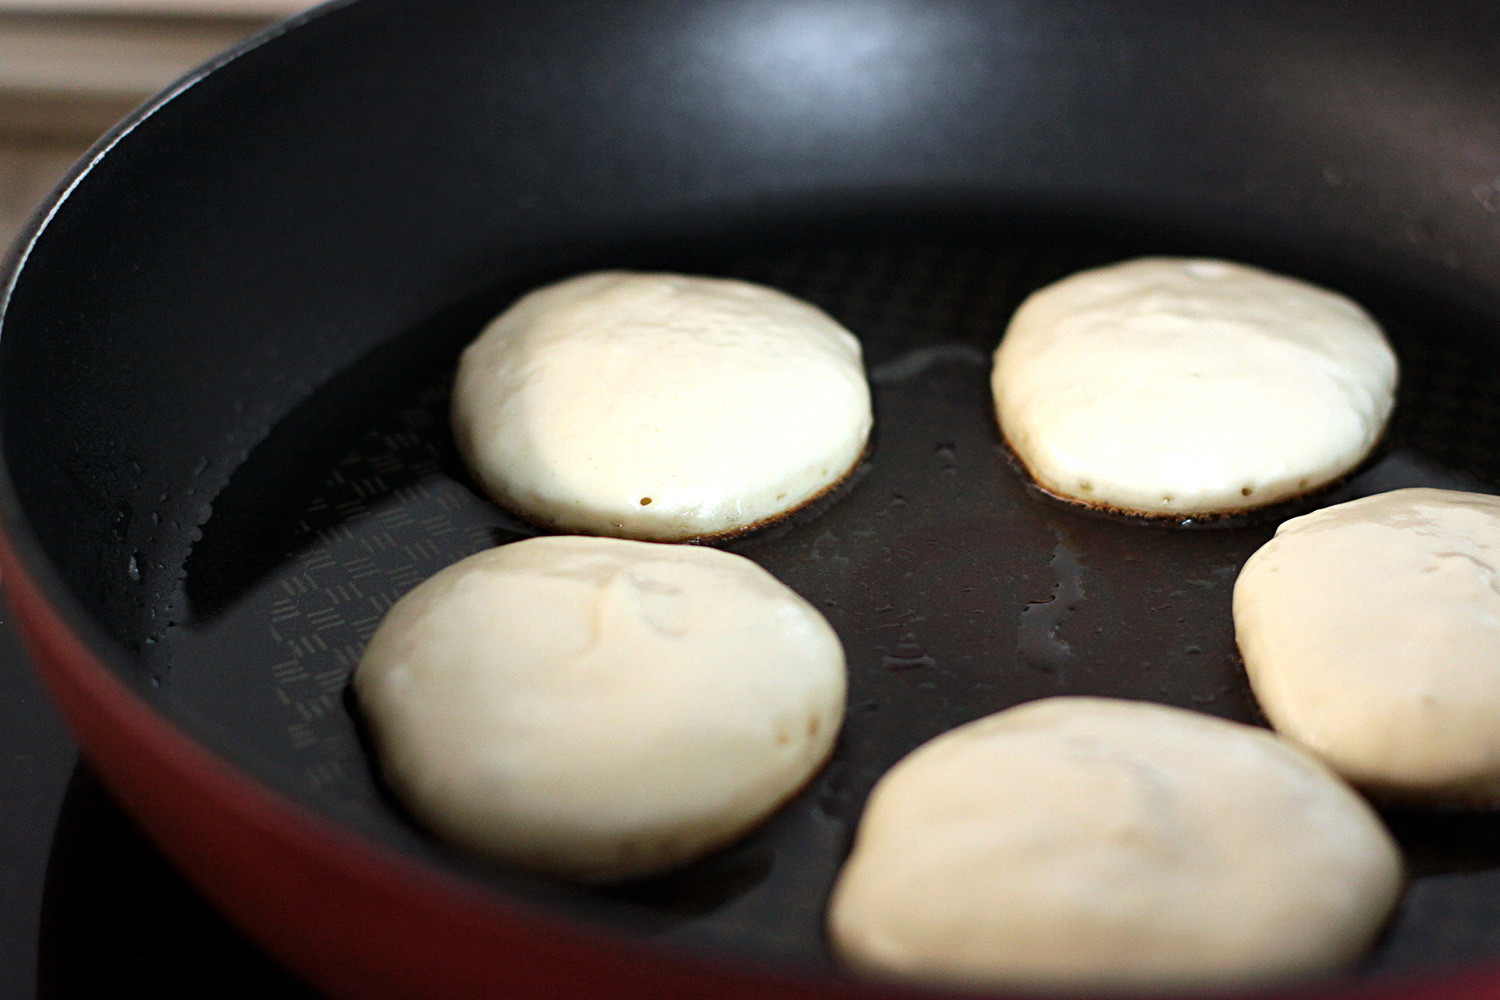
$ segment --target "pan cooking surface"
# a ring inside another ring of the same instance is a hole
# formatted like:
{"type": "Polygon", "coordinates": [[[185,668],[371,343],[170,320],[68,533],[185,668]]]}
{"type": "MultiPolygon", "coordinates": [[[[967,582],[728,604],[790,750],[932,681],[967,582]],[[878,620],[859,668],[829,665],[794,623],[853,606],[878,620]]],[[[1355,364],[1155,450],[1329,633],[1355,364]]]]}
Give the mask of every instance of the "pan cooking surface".
{"type": "MultiPolygon", "coordinates": [[[[399,850],[418,855],[546,907],[663,941],[780,961],[827,965],[821,912],[871,784],[903,754],[941,731],[1016,703],[1061,692],[1149,699],[1243,721],[1260,722],[1234,650],[1229,597],[1238,568],[1286,516],[1324,504],[1411,484],[1495,491],[1500,481],[1500,364],[1479,331],[1431,330],[1434,314],[1371,303],[1403,358],[1403,385],[1394,424],[1380,452],[1349,481],[1316,497],[1222,522],[1176,527],[1089,514],[1041,494],[1016,470],[995,431],[988,388],[989,356],[1012,310],[1030,289],[1077,269],[1125,256],[1137,248],[1005,239],[804,245],[650,264],[758,280],[820,304],[863,338],[875,395],[877,432],[871,456],[836,496],[778,526],[726,545],[763,565],[825,612],[844,642],[851,672],[848,715],[832,762],[792,804],[747,840],[675,874],[601,891],[569,887],[464,857],[433,842],[383,793],[367,759],[346,679],[385,609],[419,581],[467,554],[534,533],[481,497],[463,472],[446,429],[447,387],[458,346],[475,333],[496,302],[462,305],[390,344],[282,421],[228,482],[186,564],[182,589],[143,651],[167,705],[219,750],[295,799],[399,850]]],[[[1368,965],[1389,970],[1500,954],[1500,818],[1487,814],[1387,813],[1415,876],[1398,917],[1368,965]]]]}

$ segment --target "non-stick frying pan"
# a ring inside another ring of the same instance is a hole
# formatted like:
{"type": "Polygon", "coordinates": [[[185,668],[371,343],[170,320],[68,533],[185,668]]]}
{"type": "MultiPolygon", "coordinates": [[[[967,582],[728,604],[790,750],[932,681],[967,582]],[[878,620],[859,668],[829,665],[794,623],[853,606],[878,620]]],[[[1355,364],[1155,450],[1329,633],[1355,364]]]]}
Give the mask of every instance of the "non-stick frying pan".
{"type": "MultiPolygon", "coordinates": [[[[821,908],[871,783],[900,755],[943,729],[1016,702],[1063,691],[1146,698],[1256,722],[1232,643],[1227,596],[1239,564],[1293,511],[1410,483],[1500,490],[1500,20],[1491,4],[1362,5],[800,0],[359,2],[317,11],[221,60],[128,121],[83,163],[11,258],[0,339],[5,579],[35,657],[95,765],[127,808],[206,894],[280,960],[328,992],[352,997],[475,995],[825,997],[891,993],[840,974],[821,939],[821,908]],[[368,764],[346,678],[383,609],[448,561],[533,531],[483,500],[456,462],[445,421],[447,382],[459,348],[490,315],[533,284],[597,265],[747,276],[819,302],[862,337],[878,403],[875,449],[845,488],[784,524],[731,543],[824,609],[850,654],[850,712],[832,763],[785,811],[740,844],[673,875],[604,890],[574,888],[468,858],[433,841],[386,795],[368,764]],[[1398,413],[1382,449],[1345,484],[1294,504],[1207,524],[1142,524],[1078,511],[1032,489],[1001,446],[988,408],[987,356],[1024,293],[1073,269],[1141,253],[1212,253],[1327,283],[1364,301],[1387,326],[1405,367],[1398,413]]],[[[1366,965],[1332,982],[1292,986],[1322,996],[1495,996],[1500,977],[1500,817],[1388,811],[1413,873],[1402,908],[1366,965]]]]}

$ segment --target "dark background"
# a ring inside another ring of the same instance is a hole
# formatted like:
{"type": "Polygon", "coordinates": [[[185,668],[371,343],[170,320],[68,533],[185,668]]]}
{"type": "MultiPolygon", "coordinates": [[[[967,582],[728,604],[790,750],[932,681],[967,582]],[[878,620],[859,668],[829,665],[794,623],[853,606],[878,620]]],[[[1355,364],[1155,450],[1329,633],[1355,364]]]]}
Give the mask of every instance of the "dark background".
{"type": "Polygon", "coordinates": [[[22,651],[8,605],[0,606],[0,861],[0,997],[9,1000],[143,996],[155,998],[256,997],[314,1000],[316,995],[271,963],[198,897],[116,807],[87,768],[22,651]]]}

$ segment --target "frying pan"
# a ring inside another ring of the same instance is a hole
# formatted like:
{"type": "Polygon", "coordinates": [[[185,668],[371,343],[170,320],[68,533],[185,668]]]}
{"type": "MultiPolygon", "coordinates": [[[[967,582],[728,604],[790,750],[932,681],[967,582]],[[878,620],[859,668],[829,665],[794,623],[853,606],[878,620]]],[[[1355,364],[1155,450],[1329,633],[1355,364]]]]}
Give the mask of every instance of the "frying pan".
{"type": "MultiPolygon", "coordinates": [[[[3,574],[31,652],[94,765],[126,808],[209,898],[280,961],[329,994],[352,997],[525,995],[824,997],[902,995],[839,972],[820,935],[821,909],[870,785],[899,756],[936,732],[1007,705],[1061,691],[1151,699],[1257,722],[1233,647],[1227,593],[1239,564],[1291,512],[1417,482],[1494,491],[1500,482],[1500,117],[1500,11],[1485,3],[1333,5],[860,0],[366,1],[323,7],[227,54],[119,126],[75,171],[11,255],[0,329],[3,574]],[[783,812],[739,844],[673,875],[608,889],[578,889],[471,859],[437,844],[386,795],[368,763],[346,678],[381,613],[400,593],[461,555],[533,532],[480,498],[455,459],[442,414],[455,355],[491,314],[536,283],[600,265],[737,275],[773,284],[825,306],[862,337],[878,405],[875,449],[843,490],[778,527],[730,543],[823,608],[849,650],[849,716],[831,764],[783,812]],[[1145,252],[1225,255],[1296,274],[1355,295],[1386,324],[1404,365],[1396,419],[1380,451],[1345,484],[1295,504],[1209,524],[1147,525],[1088,514],[1039,494],[1012,465],[991,423],[986,357],[1026,292],[1074,269],[1145,252]]],[[[1500,820],[1492,814],[1388,813],[1413,875],[1402,907],[1368,962],[1341,978],[1287,987],[1301,997],[1490,997],[1500,988],[1500,820]]]]}

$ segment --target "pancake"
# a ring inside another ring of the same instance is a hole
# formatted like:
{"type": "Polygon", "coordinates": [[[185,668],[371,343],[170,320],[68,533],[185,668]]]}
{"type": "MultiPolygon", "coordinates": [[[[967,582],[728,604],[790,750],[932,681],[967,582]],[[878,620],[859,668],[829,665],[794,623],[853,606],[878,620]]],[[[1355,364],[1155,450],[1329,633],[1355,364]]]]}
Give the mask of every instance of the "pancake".
{"type": "Polygon", "coordinates": [[[1400,801],[1500,807],[1500,582],[1500,497],[1466,492],[1413,487],[1329,507],[1283,523],[1274,538],[1250,557],[1236,581],[1233,606],[1236,636],[1254,694],[1277,731],[1322,757],[1329,765],[1374,795],[1400,801]]]}
{"type": "Polygon", "coordinates": [[[493,321],[463,354],[456,378],[452,412],[456,440],[471,472],[491,498],[534,522],[563,531],[675,542],[731,534],[777,519],[817,498],[850,473],[866,447],[873,419],[859,342],[821,310],[773,289],[740,281],[661,274],[602,272],[572,278],[529,293],[493,321]]]}
{"type": "Polygon", "coordinates": [[[477,553],[439,572],[395,603],[370,641],[352,681],[387,784],[419,820],[442,838],[473,852],[569,878],[598,882],[656,873],[687,862],[742,835],[798,790],[825,761],[842,720],[846,682],[842,645],[821,614],[751,561],[720,550],[602,538],[549,535],[477,553]]]}
{"type": "Polygon", "coordinates": [[[1393,406],[1398,364],[1377,323],[1350,299],[1301,281],[1226,261],[1145,257],[1076,274],[1033,293],[1014,315],[995,355],[992,385],[998,418],[1005,439],[1040,486],[1065,499],[1125,512],[1181,518],[1243,511],[1281,501],[1337,480],[1358,465],[1377,441],[1393,406]]]}
{"type": "Polygon", "coordinates": [[[1024,704],[949,731],[912,752],[878,782],[860,822],[854,846],[829,903],[828,930],[835,951],[851,966],[868,974],[918,982],[1007,989],[1108,991],[1239,986],[1325,972],[1351,963],[1370,944],[1397,898],[1402,880],[1399,850],[1367,803],[1315,759],[1267,731],[1176,708],[1100,698],[1058,697],[1024,704]]]}

